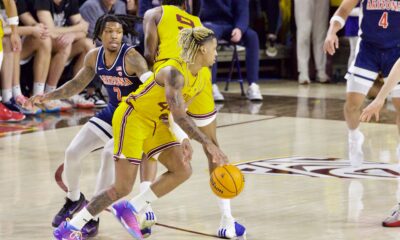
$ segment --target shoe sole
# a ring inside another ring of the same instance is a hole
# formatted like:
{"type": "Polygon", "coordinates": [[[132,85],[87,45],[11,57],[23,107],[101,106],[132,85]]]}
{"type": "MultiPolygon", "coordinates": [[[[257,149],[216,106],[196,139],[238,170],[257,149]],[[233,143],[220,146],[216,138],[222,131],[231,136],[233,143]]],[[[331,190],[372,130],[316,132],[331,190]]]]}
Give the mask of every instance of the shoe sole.
{"type": "MultiPolygon", "coordinates": [[[[136,233],[137,232],[135,232],[128,227],[128,226],[122,218],[118,218],[116,210],[112,207],[111,206],[111,210],[114,216],[121,224],[124,228],[124,229],[128,231],[129,234],[137,240],[143,240],[143,237],[138,237],[136,233]]],[[[139,227],[139,223],[136,218],[136,221],[138,224],[139,227]]]]}

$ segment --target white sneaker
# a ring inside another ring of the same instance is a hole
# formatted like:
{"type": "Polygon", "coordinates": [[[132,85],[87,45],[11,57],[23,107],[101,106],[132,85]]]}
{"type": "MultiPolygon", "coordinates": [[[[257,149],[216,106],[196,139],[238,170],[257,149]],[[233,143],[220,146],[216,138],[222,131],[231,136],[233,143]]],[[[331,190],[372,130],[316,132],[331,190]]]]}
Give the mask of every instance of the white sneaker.
{"type": "Polygon", "coordinates": [[[55,105],[60,107],[60,111],[63,112],[65,112],[71,110],[72,108],[71,104],[70,104],[63,100],[54,100],[55,105]]]}
{"type": "Polygon", "coordinates": [[[299,84],[310,84],[311,82],[309,77],[308,74],[306,74],[300,73],[298,79],[299,84]]]}
{"type": "Polygon", "coordinates": [[[148,205],[142,214],[139,215],[139,222],[141,231],[144,238],[146,238],[150,236],[151,234],[151,227],[156,224],[157,220],[157,218],[155,214],[150,205],[148,205]]]}
{"type": "Polygon", "coordinates": [[[219,90],[219,89],[217,84],[213,84],[212,87],[213,94],[214,100],[215,101],[224,101],[224,97],[219,90]]]}
{"type": "Polygon", "coordinates": [[[348,140],[349,148],[349,158],[351,166],[356,168],[361,166],[364,160],[364,156],[362,148],[362,145],[364,141],[364,136],[361,132],[357,135],[359,136],[349,136],[348,140]]]}
{"type": "Polygon", "coordinates": [[[235,219],[231,217],[222,216],[220,224],[220,226],[217,232],[217,236],[221,238],[225,238],[232,239],[240,237],[240,239],[246,239],[246,228],[242,225],[235,221],[235,219]]]}
{"type": "Polygon", "coordinates": [[[398,203],[393,209],[391,215],[386,218],[382,223],[382,226],[387,227],[400,227],[400,206],[398,203]]]}
{"type": "Polygon", "coordinates": [[[324,72],[326,71],[318,71],[316,78],[317,81],[321,83],[327,83],[329,80],[329,76],[324,72]]]}
{"type": "Polygon", "coordinates": [[[88,100],[87,101],[83,95],[75,95],[71,97],[70,96],[69,101],[72,103],[75,108],[86,109],[90,109],[95,107],[94,103],[88,100]]]}
{"type": "Polygon", "coordinates": [[[263,98],[260,91],[259,85],[255,83],[252,83],[249,87],[247,91],[247,96],[249,100],[262,100],[263,98]]]}

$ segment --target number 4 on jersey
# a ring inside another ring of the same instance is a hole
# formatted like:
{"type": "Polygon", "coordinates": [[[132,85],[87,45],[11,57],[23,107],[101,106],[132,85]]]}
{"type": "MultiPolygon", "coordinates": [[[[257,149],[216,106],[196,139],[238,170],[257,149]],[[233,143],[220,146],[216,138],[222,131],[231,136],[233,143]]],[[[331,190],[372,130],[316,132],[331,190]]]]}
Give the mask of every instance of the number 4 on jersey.
{"type": "Polygon", "coordinates": [[[388,19],[388,13],[386,12],[384,12],[381,17],[379,21],[379,24],[378,25],[383,28],[385,29],[387,28],[389,24],[388,19]]]}

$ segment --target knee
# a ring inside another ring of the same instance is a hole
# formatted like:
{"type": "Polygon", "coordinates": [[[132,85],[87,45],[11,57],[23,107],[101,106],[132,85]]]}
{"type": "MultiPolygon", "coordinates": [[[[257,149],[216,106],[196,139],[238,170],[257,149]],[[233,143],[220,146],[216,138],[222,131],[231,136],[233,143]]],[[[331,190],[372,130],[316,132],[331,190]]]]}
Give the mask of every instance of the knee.
{"type": "Polygon", "coordinates": [[[244,34],[243,37],[247,44],[250,44],[250,46],[254,47],[254,46],[259,44],[258,34],[252,29],[249,28],[244,34]]]}
{"type": "Polygon", "coordinates": [[[347,112],[354,112],[359,110],[361,106],[360,104],[355,103],[351,101],[346,101],[344,106],[344,110],[347,112]]]}
{"type": "Polygon", "coordinates": [[[182,163],[181,168],[176,174],[178,179],[182,182],[183,182],[189,179],[192,174],[192,168],[190,164],[188,163],[182,163]]]}
{"type": "Polygon", "coordinates": [[[50,38],[47,38],[42,40],[37,40],[40,42],[39,47],[39,51],[45,52],[49,54],[51,54],[52,45],[51,40],[50,38]]]}
{"type": "Polygon", "coordinates": [[[92,40],[88,39],[85,39],[84,44],[84,49],[85,53],[89,52],[90,50],[95,48],[95,46],[92,40]]]}
{"type": "Polygon", "coordinates": [[[77,160],[80,160],[80,154],[76,151],[75,147],[71,146],[68,146],[65,152],[65,160],[68,162],[73,162],[77,160]]]}

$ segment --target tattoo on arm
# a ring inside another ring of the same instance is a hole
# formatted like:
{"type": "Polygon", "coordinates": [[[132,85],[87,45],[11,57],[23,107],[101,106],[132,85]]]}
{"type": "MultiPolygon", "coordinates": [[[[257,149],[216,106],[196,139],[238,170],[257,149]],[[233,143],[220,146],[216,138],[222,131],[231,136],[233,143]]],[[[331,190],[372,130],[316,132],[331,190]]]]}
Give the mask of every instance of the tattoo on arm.
{"type": "Polygon", "coordinates": [[[55,90],[51,92],[47,93],[45,97],[49,100],[59,99],[63,99],[68,98],[72,96],[81,92],[92,80],[95,74],[94,70],[90,67],[84,66],[78,73],[75,77],[60,87],[55,90]]]}
{"type": "Polygon", "coordinates": [[[128,74],[132,75],[135,74],[139,77],[144,73],[148,71],[148,68],[149,70],[146,60],[135,50],[133,49],[129,51],[129,52],[126,56],[126,60],[127,66],[124,66],[127,68],[128,74]]]}
{"type": "Polygon", "coordinates": [[[113,186],[112,187],[104,191],[92,198],[92,199],[87,206],[87,210],[94,216],[96,216],[113,203],[122,197],[121,195],[120,197],[113,186]]]}
{"type": "Polygon", "coordinates": [[[184,130],[189,137],[201,143],[201,144],[210,143],[211,141],[195,124],[195,122],[186,114],[185,107],[185,103],[181,92],[184,82],[183,76],[176,70],[171,70],[168,78],[165,85],[166,87],[166,97],[168,105],[176,123],[184,130]]]}

